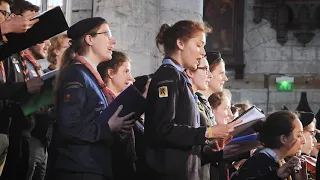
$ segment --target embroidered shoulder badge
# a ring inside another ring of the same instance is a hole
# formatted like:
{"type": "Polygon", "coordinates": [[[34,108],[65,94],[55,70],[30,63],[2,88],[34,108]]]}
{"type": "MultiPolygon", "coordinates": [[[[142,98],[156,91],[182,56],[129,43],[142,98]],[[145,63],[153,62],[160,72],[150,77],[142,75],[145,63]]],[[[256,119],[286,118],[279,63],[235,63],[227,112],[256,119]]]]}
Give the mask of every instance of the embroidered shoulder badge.
{"type": "Polygon", "coordinates": [[[158,91],[159,89],[159,96],[160,98],[167,97],[168,97],[168,90],[167,86],[163,86],[159,87],[158,91]]]}

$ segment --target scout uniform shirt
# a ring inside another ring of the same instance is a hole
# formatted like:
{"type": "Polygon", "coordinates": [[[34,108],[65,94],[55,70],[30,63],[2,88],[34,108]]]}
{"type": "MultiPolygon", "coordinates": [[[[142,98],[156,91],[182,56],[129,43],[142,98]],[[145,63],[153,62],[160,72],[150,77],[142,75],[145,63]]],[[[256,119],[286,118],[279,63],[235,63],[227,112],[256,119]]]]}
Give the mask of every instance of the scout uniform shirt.
{"type": "Polygon", "coordinates": [[[161,66],[155,73],[151,81],[147,97],[147,103],[145,115],[145,135],[147,144],[146,155],[146,159],[150,167],[158,173],[162,173],[161,177],[165,179],[178,178],[179,180],[190,179],[196,180],[200,179],[199,174],[201,170],[201,160],[200,162],[201,149],[200,145],[204,144],[206,139],[205,137],[206,127],[200,127],[200,115],[195,99],[194,95],[189,88],[188,79],[185,75],[182,67],[174,63],[170,58],[166,58],[161,66]]]}

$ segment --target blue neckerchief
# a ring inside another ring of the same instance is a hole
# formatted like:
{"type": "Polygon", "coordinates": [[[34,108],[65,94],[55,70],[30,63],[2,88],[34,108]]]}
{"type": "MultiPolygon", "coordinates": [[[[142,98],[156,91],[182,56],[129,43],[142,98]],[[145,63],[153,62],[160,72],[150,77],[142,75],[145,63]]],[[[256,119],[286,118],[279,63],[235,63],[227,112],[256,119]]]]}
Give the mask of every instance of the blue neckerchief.
{"type": "Polygon", "coordinates": [[[191,85],[190,79],[184,74],[185,69],[182,66],[175,63],[174,63],[170,57],[165,57],[163,61],[162,60],[162,64],[168,64],[174,66],[178,71],[182,72],[184,78],[186,82],[186,84],[188,91],[189,92],[191,96],[193,96],[195,104],[196,116],[196,127],[199,127],[200,125],[200,110],[199,112],[197,101],[198,103],[198,99],[197,95],[193,94],[188,86],[188,84],[191,85]]]}
{"type": "Polygon", "coordinates": [[[269,148],[265,148],[263,149],[258,153],[262,153],[265,154],[269,157],[273,159],[275,159],[273,160],[277,163],[279,163],[279,159],[276,153],[269,148]]]}

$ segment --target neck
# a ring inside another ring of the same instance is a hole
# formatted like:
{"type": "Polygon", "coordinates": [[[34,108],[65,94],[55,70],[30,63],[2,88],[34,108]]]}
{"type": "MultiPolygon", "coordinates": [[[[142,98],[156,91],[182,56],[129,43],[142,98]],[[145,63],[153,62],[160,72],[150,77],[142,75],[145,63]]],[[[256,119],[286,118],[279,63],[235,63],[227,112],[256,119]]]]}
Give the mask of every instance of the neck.
{"type": "Polygon", "coordinates": [[[182,59],[180,55],[176,53],[175,53],[168,56],[175,60],[178,64],[184,68],[186,68],[188,67],[184,67],[184,65],[182,59]]]}
{"type": "Polygon", "coordinates": [[[89,52],[83,56],[85,56],[85,57],[89,58],[89,59],[95,66],[96,68],[101,61],[94,53],[90,52],[89,52]]]}
{"type": "Polygon", "coordinates": [[[208,98],[211,94],[216,93],[209,88],[205,91],[200,91],[201,93],[202,94],[206,97],[208,98]]]}
{"type": "Polygon", "coordinates": [[[118,89],[112,82],[109,82],[112,80],[108,80],[106,84],[107,88],[109,89],[117,96],[122,92],[119,90],[118,89]]]}
{"type": "Polygon", "coordinates": [[[31,53],[33,52],[28,49],[24,49],[26,50],[23,50],[23,52],[31,56],[33,59],[37,60],[39,59],[36,59],[33,53],[31,53]]]}
{"type": "Polygon", "coordinates": [[[194,94],[199,90],[193,82],[192,79],[190,79],[192,87],[192,90],[194,94]]]}
{"type": "Polygon", "coordinates": [[[274,151],[279,159],[279,160],[283,159],[286,155],[287,154],[282,151],[280,150],[282,149],[272,149],[270,150],[274,151]]]}

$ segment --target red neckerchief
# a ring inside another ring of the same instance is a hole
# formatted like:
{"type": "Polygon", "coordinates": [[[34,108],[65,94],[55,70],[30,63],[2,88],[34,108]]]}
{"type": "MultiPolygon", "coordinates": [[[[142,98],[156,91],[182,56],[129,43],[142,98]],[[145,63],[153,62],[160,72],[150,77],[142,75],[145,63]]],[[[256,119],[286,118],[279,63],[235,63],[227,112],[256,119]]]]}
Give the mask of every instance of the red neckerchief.
{"type": "Polygon", "coordinates": [[[99,86],[106,98],[109,105],[113,100],[114,100],[116,96],[111,90],[106,87],[106,85],[102,79],[99,73],[94,69],[93,68],[84,58],[80,56],[76,56],[75,59],[77,61],[86,66],[95,77],[98,82],[99,86]]]}

